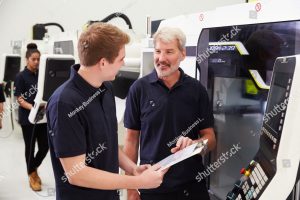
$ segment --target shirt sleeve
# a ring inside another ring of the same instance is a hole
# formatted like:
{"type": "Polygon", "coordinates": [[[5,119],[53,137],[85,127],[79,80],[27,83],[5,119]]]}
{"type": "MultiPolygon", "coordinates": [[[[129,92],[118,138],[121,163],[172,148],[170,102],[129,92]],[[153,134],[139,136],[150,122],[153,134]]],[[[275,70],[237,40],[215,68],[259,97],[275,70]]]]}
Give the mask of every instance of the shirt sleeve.
{"type": "Polygon", "coordinates": [[[209,101],[208,95],[206,90],[200,83],[200,92],[199,99],[200,115],[199,120],[200,118],[200,123],[199,130],[200,130],[213,127],[214,123],[214,119],[211,105],[209,101]]]}
{"type": "Polygon", "coordinates": [[[125,128],[127,128],[135,130],[140,130],[141,128],[140,109],[139,96],[140,96],[136,87],[136,84],[133,84],[130,88],[126,100],[126,105],[124,119],[124,124],[125,128]]]}
{"type": "Polygon", "coordinates": [[[47,111],[48,123],[48,132],[50,140],[53,146],[54,151],[57,158],[71,157],[81,155],[86,153],[86,137],[84,128],[80,119],[79,113],[74,114],[75,107],[68,104],[60,102],[57,103],[49,107],[47,111]]]}
{"type": "Polygon", "coordinates": [[[22,95],[22,94],[25,90],[25,85],[24,80],[21,74],[19,73],[16,77],[14,85],[14,96],[18,97],[22,95]]]}

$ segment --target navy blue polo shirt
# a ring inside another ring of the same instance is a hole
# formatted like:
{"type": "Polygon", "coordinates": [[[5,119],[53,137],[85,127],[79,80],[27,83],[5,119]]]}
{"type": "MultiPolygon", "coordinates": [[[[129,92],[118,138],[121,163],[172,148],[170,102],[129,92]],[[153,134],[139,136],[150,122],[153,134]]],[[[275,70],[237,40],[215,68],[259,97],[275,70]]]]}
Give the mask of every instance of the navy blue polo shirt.
{"type": "Polygon", "coordinates": [[[79,172],[82,164],[98,169],[114,173],[118,173],[119,166],[118,161],[118,150],[117,121],[114,96],[112,90],[112,85],[108,82],[103,83],[100,88],[95,88],[83,79],[77,72],[79,65],[73,65],[71,71],[71,75],[70,79],[57,89],[48,101],[47,108],[48,134],[51,157],[56,184],[56,200],[80,200],[84,199],[95,200],[107,199],[108,200],[118,200],[119,196],[116,190],[99,190],[75,186],[70,184],[67,180],[67,176],[71,176],[79,172]],[[61,164],[58,158],[63,158],[76,156],[86,154],[85,163],[81,163],[77,166],[75,166],[66,175],[61,164]]]}
{"type": "MultiPolygon", "coordinates": [[[[150,74],[138,80],[131,86],[126,102],[126,107],[124,120],[124,124],[126,128],[137,130],[141,130],[140,141],[140,160],[141,164],[153,164],[158,162],[171,154],[170,150],[176,145],[177,139],[181,136],[185,136],[194,140],[199,138],[199,131],[206,128],[213,127],[213,117],[206,90],[199,81],[187,75],[179,67],[180,73],[180,77],[177,83],[170,89],[159,79],[155,70],[150,74]]],[[[195,181],[196,173],[203,171],[202,157],[199,154],[171,167],[167,174],[165,175],[163,184],[158,189],[150,190],[142,190],[142,192],[170,192],[175,190],[184,184],[195,181]]]]}
{"type": "MultiPolygon", "coordinates": [[[[26,66],[25,69],[17,74],[14,85],[14,96],[18,97],[22,96],[25,101],[33,105],[34,105],[34,100],[36,96],[37,92],[38,75],[38,71],[36,72],[35,73],[29,70],[28,70],[26,66]]],[[[29,125],[31,124],[28,119],[29,114],[30,110],[24,108],[20,106],[19,105],[19,110],[18,114],[19,118],[19,123],[22,125],[29,125]]]]}

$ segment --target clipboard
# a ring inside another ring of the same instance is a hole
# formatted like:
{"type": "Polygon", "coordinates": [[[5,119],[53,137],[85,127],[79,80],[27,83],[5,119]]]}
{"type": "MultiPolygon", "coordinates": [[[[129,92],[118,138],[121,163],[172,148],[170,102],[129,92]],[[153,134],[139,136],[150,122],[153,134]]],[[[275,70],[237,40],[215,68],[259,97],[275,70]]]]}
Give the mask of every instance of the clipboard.
{"type": "Polygon", "coordinates": [[[162,167],[158,170],[163,170],[172,166],[184,160],[202,152],[203,149],[207,146],[208,140],[207,138],[206,140],[198,141],[200,142],[191,145],[165,158],[157,163],[158,164],[162,167]]]}

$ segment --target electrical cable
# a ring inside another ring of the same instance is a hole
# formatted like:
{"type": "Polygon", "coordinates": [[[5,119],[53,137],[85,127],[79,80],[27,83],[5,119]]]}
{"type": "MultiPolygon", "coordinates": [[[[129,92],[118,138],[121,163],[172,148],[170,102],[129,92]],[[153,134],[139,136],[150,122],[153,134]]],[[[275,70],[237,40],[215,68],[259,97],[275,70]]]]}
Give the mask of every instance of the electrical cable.
{"type": "MultiPolygon", "coordinates": [[[[31,162],[31,159],[32,153],[34,157],[34,152],[31,151],[34,149],[35,141],[34,143],[35,135],[35,131],[38,120],[39,122],[42,119],[45,113],[45,107],[43,106],[41,107],[40,107],[38,111],[34,122],[35,122],[33,127],[31,139],[30,146],[29,156],[27,166],[27,168],[28,170],[31,162]]],[[[39,196],[46,197],[46,196],[39,195],[39,196]]]]}
{"type": "Polygon", "coordinates": [[[56,26],[60,28],[63,33],[64,31],[64,29],[60,24],[56,23],[46,23],[42,25],[46,26],[44,27],[49,26],[56,26]]]}
{"type": "Polygon", "coordinates": [[[93,20],[88,21],[88,25],[90,25],[97,22],[101,22],[105,23],[115,18],[119,17],[123,19],[126,23],[128,25],[129,29],[133,29],[132,26],[130,19],[125,14],[118,12],[114,13],[111,14],[99,21],[100,20],[95,21],[91,21],[93,20]]]}

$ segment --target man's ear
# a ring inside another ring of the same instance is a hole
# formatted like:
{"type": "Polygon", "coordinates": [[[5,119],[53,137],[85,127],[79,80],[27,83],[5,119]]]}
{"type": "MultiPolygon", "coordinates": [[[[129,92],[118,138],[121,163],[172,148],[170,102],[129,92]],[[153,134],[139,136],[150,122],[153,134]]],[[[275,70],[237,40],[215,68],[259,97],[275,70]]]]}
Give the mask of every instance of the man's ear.
{"type": "Polygon", "coordinates": [[[105,66],[107,61],[106,60],[105,58],[101,58],[98,63],[98,66],[100,70],[105,66]]]}

